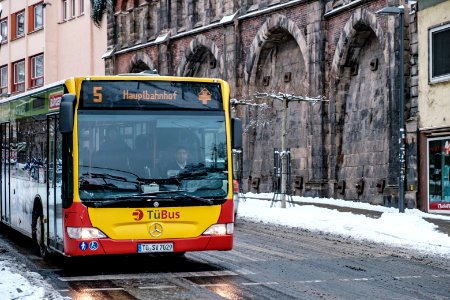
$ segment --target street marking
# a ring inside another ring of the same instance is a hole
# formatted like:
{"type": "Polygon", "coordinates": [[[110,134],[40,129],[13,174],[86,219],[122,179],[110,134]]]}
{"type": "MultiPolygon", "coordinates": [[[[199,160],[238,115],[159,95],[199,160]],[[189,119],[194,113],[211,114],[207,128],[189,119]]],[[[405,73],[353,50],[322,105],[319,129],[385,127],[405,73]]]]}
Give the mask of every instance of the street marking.
{"type": "Polygon", "coordinates": [[[124,290],[124,288],[85,288],[87,289],[82,289],[82,291],[111,291],[124,290]]]}
{"type": "Polygon", "coordinates": [[[299,260],[302,258],[299,256],[292,255],[282,252],[271,249],[268,249],[261,247],[256,246],[240,242],[234,242],[235,246],[240,247],[241,247],[252,250],[269,254],[273,257],[273,256],[277,256],[292,260],[299,260]]]}
{"type": "Polygon", "coordinates": [[[222,263],[223,259],[223,256],[219,258],[216,258],[212,255],[215,253],[207,253],[209,254],[201,253],[194,253],[196,254],[190,257],[194,257],[197,261],[199,259],[202,261],[210,262],[214,264],[218,264],[222,263]]]}
{"type": "Polygon", "coordinates": [[[228,270],[225,270],[221,271],[213,271],[193,272],[188,272],[168,273],[174,275],[169,277],[183,277],[181,278],[190,277],[210,277],[229,276],[237,276],[238,274],[232,271],[228,270]]]}
{"type": "Polygon", "coordinates": [[[422,276],[417,275],[415,276],[397,276],[393,278],[395,279],[409,279],[418,278],[422,278],[422,276]]]}
{"type": "Polygon", "coordinates": [[[205,287],[221,287],[228,286],[228,284],[199,284],[196,286],[205,287]]]}
{"type": "Polygon", "coordinates": [[[167,285],[163,286],[147,286],[137,287],[140,289],[166,289],[177,288],[177,286],[170,285],[167,285]]]}
{"type": "MultiPolygon", "coordinates": [[[[336,280],[343,282],[358,281],[366,281],[375,280],[375,278],[344,278],[336,280]]],[[[336,281],[333,279],[329,280],[310,280],[296,281],[293,282],[297,283],[323,283],[327,282],[336,281]]]]}
{"type": "Polygon", "coordinates": [[[280,283],[276,282],[248,282],[240,283],[245,286],[249,286],[266,285],[277,285],[280,283]]]}
{"type": "Polygon", "coordinates": [[[431,275],[432,277],[437,278],[446,277],[450,277],[450,274],[443,274],[441,275],[431,275]]]}
{"type": "MultiPolygon", "coordinates": [[[[266,261],[265,259],[255,258],[248,256],[244,254],[239,251],[235,250],[234,250],[230,253],[240,258],[248,260],[255,262],[260,261],[266,261]]],[[[232,260],[230,255],[226,258],[232,260]]],[[[233,261],[239,261],[235,259],[234,259],[233,261]]]]}
{"type": "Polygon", "coordinates": [[[242,275],[253,275],[257,273],[251,271],[244,268],[240,269],[237,269],[236,272],[242,275]]]}
{"type": "Polygon", "coordinates": [[[221,271],[214,271],[192,272],[186,272],[168,273],[162,274],[158,273],[138,274],[121,274],[103,275],[85,276],[63,277],[58,277],[59,280],[64,282],[85,281],[95,281],[118,280],[128,280],[146,278],[159,278],[163,277],[167,278],[182,277],[180,278],[191,277],[210,277],[231,276],[235,276],[239,275],[239,274],[230,270],[225,270],[221,271]]]}
{"type": "Polygon", "coordinates": [[[322,283],[327,281],[325,280],[306,280],[302,281],[295,281],[295,283],[322,283]]]}

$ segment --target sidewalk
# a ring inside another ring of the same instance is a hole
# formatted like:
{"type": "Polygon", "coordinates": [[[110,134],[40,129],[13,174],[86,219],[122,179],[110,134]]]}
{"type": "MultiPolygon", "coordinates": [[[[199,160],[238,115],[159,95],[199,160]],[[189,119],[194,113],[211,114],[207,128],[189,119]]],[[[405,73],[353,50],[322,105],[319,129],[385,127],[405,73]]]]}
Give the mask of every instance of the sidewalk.
{"type": "MultiPolygon", "coordinates": [[[[322,204],[303,202],[294,202],[298,205],[312,205],[331,209],[335,209],[341,212],[351,212],[351,213],[364,215],[368,217],[375,218],[379,218],[382,214],[382,212],[368,210],[353,208],[337,206],[326,204],[322,204]]],[[[431,218],[425,218],[423,219],[438,226],[438,230],[443,233],[450,235],[450,221],[446,220],[431,218]]]]}
{"type": "MultiPolygon", "coordinates": [[[[383,213],[384,212],[373,210],[356,208],[352,207],[347,207],[336,205],[330,204],[326,204],[314,202],[300,202],[294,200],[293,203],[297,206],[303,206],[310,205],[318,207],[325,208],[333,210],[336,210],[340,212],[348,212],[352,213],[356,215],[364,215],[367,217],[376,219],[380,218],[383,213]]],[[[442,233],[447,234],[450,238],[450,220],[444,220],[439,218],[440,215],[436,215],[436,219],[432,216],[422,218],[428,222],[429,222],[438,226],[438,231],[442,233]]],[[[273,198],[257,197],[245,195],[245,198],[262,200],[270,202],[273,198]]],[[[289,206],[288,202],[286,206],[289,206]]]]}

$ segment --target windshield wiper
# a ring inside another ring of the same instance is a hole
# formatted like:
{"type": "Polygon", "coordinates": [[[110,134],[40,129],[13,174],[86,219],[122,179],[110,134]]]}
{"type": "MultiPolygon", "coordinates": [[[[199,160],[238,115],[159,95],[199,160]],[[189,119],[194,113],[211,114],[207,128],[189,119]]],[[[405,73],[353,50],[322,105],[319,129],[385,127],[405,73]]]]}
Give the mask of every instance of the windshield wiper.
{"type": "MultiPolygon", "coordinates": [[[[81,165],[78,167],[90,170],[93,169],[101,170],[116,171],[125,174],[129,175],[136,178],[139,177],[135,174],[124,170],[108,168],[97,167],[86,165],[81,165]]],[[[96,178],[108,178],[121,180],[125,181],[129,181],[128,179],[122,176],[113,175],[106,173],[97,173],[88,172],[81,174],[84,175],[93,175],[98,177],[96,178]]]]}
{"type": "Polygon", "coordinates": [[[184,193],[182,193],[173,198],[176,199],[181,199],[179,198],[185,197],[192,200],[196,200],[196,201],[210,205],[212,205],[215,203],[211,200],[200,197],[191,195],[184,193]]]}
{"type": "Polygon", "coordinates": [[[184,169],[175,177],[182,179],[194,178],[202,176],[206,176],[208,173],[204,165],[205,164],[200,163],[198,164],[190,164],[186,165],[185,169],[184,169]]]}
{"type": "Polygon", "coordinates": [[[81,178],[79,179],[93,179],[97,178],[106,179],[110,179],[125,182],[127,182],[138,183],[134,181],[129,181],[127,178],[120,176],[102,173],[83,173],[81,178]]]}
{"type": "MultiPolygon", "coordinates": [[[[165,199],[170,200],[173,198],[164,197],[166,198],[157,197],[157,195],[162,194],[173,193],[174,191],[154,191],[154,192],[141,193],[129,195],[115,196],[117,197],[111,197],[101,200],[93,200],[88,202],[92,203],[96,203],[96,207],[108,206],[107,205],[120,203],[133,202],[133,203],[142,201],[145,202],[150,202],[154,200],[163,200],[165,199]]],[[[175,192],[179,191],[177,190],[175,191],[175,192]]]]}
{"type": "Polygon", "coordinates": [[[112,198],[108,198],[103,200],[84,200],[83,202],[91,204],[95,207],[104,207],[112,205],[129,203],[133,203],[135,204],[141,202],[146,203],[154,201],[174,201],[179,200],[185,198],[199,202],[209,205],[213,205],[215,203],[211,200],[207,199],[187,194],[186,194],[184,190],[173,190],[171,191],[158,191],[146,193],[121,196],[112,198]],[[158,195],[167,195],[173,193],[177,194],[173,196],[168,196],[158,197],[158,195]]]}
{"type": "MultiPolygon", "coordinates": [[[[183,197],[189,198],[189,199],[208,204],[209,205],[213,205],[214,203],[213,201],[200,197],[192,195],[187,194],[185,190],[171,190],[167,191],[158,191],[140,194],[134,195],[135,197],[142,196],[154,196],[160,194],[169,194],[174,193],[177,195],[174,197],[168,198],[177,200],[183,197]]],[[[153,197],[157,199],[159,198],[157,197],[153,197]]]]}
{"type": "Polygon", "coordinates": [[[142,193],[112,197],[95,200],[85,200],[82,202],[93,204],[94,207],[103,207],[118,204],[129,203],[150,202],[154,200],[159,200],[157,201],[166,200],[176,200],[171,197],[164,197],[166,198],[157,197],[157,195],[162,194],[166,194],[180,191],[176,190],[174,191],[156,191],[152,192],[142,193]]]}
{"type": "Polygon", "coordinates": [[[122,197],[115,198],[113,199],[109,198],[108,200],[83,200],[83,203],[92,204],[94,208],[95,207],[106,207],[112,205],[128,203],[135,203],[144,202],[144,203],[152,201],[152,199],[146,198],[148,199],[137,198],[133,198],[133,196],[124,196],[122,197]]]}
{"type": "Polygon", "coordinates": [[[120,190],[117,186],[111,183],[97,183],[91,182],[85,179],[82,180],[80,184],[80,190],[86,191],[91,190],[116,191],[120,190]]]}

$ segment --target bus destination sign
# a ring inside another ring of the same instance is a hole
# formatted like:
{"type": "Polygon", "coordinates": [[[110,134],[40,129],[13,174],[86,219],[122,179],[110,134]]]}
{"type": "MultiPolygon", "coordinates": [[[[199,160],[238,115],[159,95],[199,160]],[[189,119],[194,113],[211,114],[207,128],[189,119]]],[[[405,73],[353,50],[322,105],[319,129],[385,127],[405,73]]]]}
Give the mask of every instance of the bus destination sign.
{"type": "Polygon", "coordinates": [[[80,107],[85,108],[129,108],[178,109],[222,110],[222,101],[220,83],[185,82],[171,81],[129,80],[86,80],[82,83],[80,107]]]}

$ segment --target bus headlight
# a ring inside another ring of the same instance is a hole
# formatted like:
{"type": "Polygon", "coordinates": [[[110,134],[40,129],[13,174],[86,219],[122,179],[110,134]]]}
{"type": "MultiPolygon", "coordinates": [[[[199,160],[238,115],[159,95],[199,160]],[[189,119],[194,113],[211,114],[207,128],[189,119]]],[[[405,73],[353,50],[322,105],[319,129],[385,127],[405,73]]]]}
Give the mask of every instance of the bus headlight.
{"type": "Polygon", "coordinates": [[[92,228],[88,227],[89,228],[83,227],[67,227],[67,233],[70,238],[75,239],[93,239],[106,238],[107,236],[102,232],[96,228],[92,228]]]}
{"type": "Polygon", "coordinates": [[[229,223],[225,224],[216,224],[209,227],[203,234],[204,235],[220,235],[233,234],[234,230],[234,224],[232,223],[229,223]]]}

